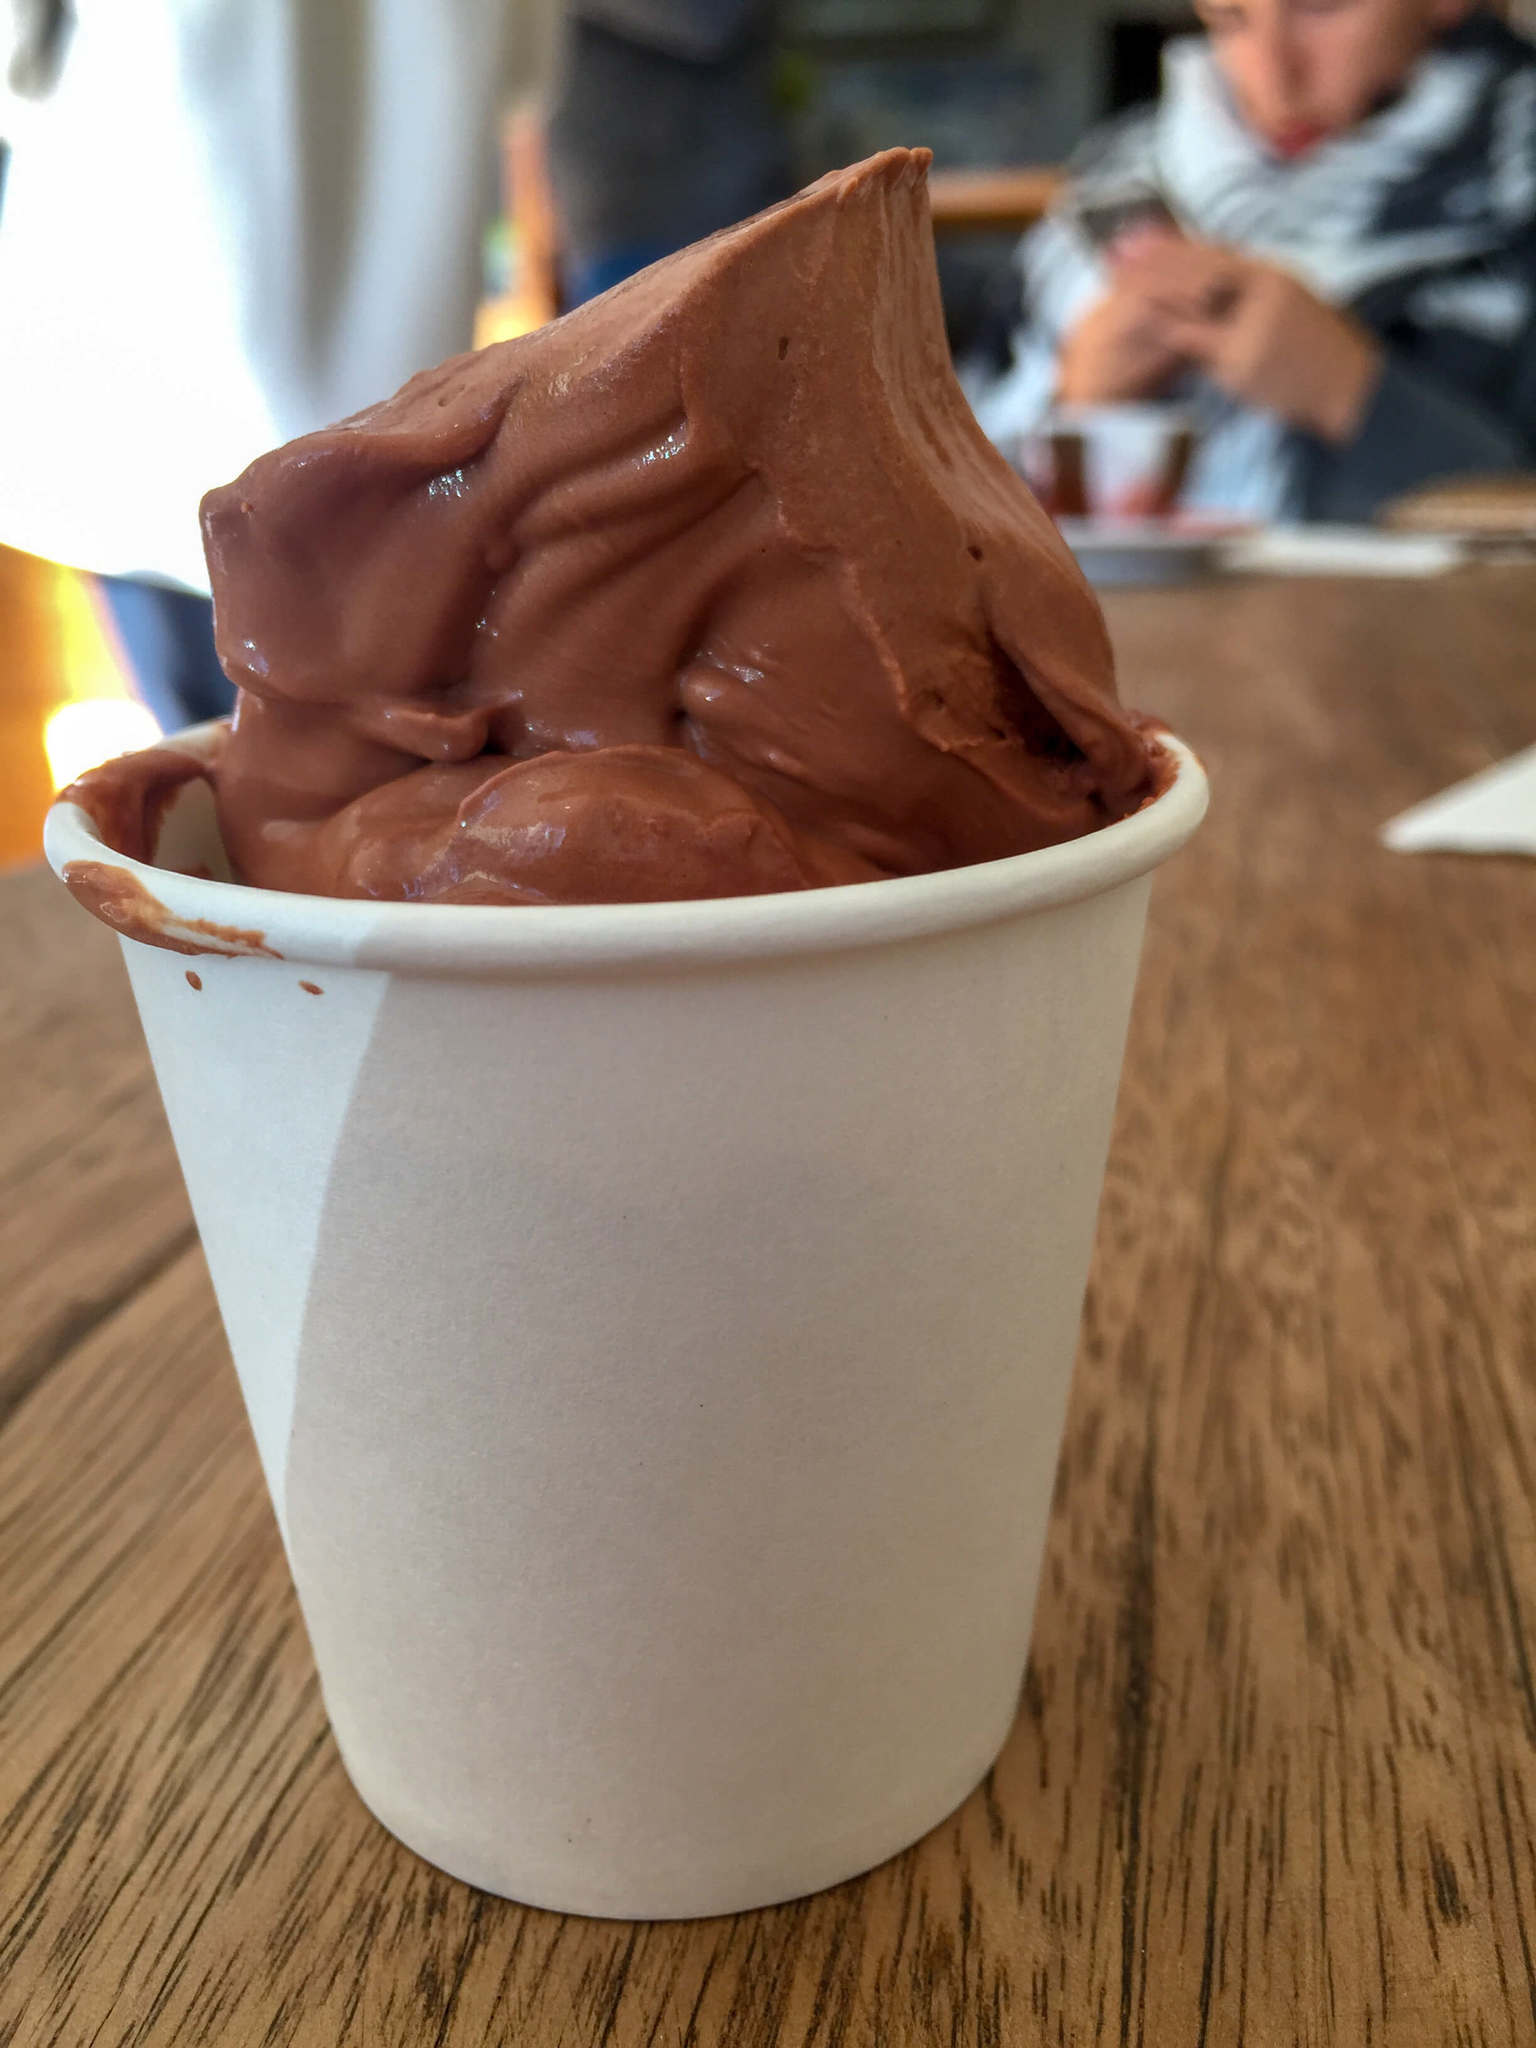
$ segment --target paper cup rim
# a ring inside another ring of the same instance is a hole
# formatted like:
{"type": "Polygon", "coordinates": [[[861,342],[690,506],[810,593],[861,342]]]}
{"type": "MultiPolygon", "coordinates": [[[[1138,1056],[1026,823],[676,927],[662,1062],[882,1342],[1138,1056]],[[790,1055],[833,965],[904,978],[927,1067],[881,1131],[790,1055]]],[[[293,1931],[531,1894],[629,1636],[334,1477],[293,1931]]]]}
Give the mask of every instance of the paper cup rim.
{"type": "Polygon", "coordinates": [[[275,891],[181,873],[134,860],[107,847],[92,816],[76,804],[55,801],[46,818],[43,849],[52,868],[63,880],[71,863],[86,862],[122,871],[153,902],[172,950],[235,956],[259,954],[297,965],[358,967],[421,975],[503,979],[809,955],[907,941],[1041,911],[1092,897],[1150,871],[1186,843],[1207,811],[1208,785],[1202,765],[1184,741],[1160,733],[1176,767],[1171,784],[1135,813],[1074,840],[998,860],[930,873],[813,890],[703,900],[619,904],[483,906],[346,899],[275,891]]]}

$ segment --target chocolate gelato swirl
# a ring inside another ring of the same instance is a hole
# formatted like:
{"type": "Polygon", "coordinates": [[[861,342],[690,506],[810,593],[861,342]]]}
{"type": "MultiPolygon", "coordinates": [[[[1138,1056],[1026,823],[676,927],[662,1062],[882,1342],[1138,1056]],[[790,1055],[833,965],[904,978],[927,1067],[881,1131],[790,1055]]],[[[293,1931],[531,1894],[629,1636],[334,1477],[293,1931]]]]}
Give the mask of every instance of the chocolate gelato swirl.
{"type": "Polygon", "coordinates": [[[507,904],[695,898],[824,886],[981,862],[1075,837],[1134,810],[1162,785],[1161,750],[1116,700],[1111,653],[1098,607],[1051,522],[978,428],[952,373],[943,332],[922,152],[894,150],[821,181],[786,203],[667,259],[540,331],[422,372],[390,400],[264,456],[202,506],[221,657],[241,696],[215,779],[221,827],[238,874],[261,886],[343,896],[507,904]]]}

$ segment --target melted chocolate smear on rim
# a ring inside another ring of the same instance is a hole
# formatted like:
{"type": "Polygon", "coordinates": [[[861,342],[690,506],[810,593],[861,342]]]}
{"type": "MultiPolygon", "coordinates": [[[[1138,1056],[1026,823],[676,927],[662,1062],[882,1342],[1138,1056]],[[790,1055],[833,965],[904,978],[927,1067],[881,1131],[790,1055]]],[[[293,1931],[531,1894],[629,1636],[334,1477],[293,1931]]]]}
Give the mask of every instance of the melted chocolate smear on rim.
{"type": "Polygon", "coordinates": [[[92,914],[125,937],[180,954],[281,958],[281,954],[266,944],[265,933],[208,920],[182,917],[168,908],[132,874],[107,862],[86,860],[67,862],[62,877],[73,895],[92,914]]]}
{"type": "Polygon", "coordinates": [[[60,792],[56,801],[74,804],[88,815],[107,849],[129,858],[153,865],[165,816],[178,793],[193,780],[213,781],[213,762],[201,755],[194,755],[172,746],[159,746],[116,758],[93,769],[60,792]]]}

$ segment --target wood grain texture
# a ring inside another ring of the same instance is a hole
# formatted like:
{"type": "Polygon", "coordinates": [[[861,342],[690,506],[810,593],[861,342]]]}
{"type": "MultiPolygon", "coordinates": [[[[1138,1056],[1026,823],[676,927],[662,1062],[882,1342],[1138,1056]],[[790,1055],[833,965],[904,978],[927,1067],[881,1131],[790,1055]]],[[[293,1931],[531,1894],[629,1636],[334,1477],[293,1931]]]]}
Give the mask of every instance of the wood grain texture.
{"type": "Polygon", "coordinates": [[[59,917],[60,887],[48,871],[36,867],[0,879],[0,1277],[0,1424],[36,1382],[102,1319],[194,1240],[193,1226],[114,935],[88,919],[59,917]]]}
{"type": "MultiPolygon", "coordinates": [[[[1157,885],[1022,1712],[990,1781],[944,1828],[873,1876],[795,1906],[713,1923],[643,1927],[564,1920],[473,1894],[398,1848],[351,1795],[333,1749],[198,1252],[177,1237],[180,1192],[162,1134],[99,1141],[148,1077],[96,936],[68,901],[26,881],[0,888],[2,943],[45,964],[9,991],[5,1044],[33,1076],[0,1145],[0,1177],[73,1149],[78,1206],[51,1209],[60,1262],[106,1258],[117,1288],[22,1388],[0,1430],[0,2043],[599,2048],[903,2048],[903,2044],[1486,2048],[1536,2041],[1536,873],[1519,861],[1389,856],[1372,835],[1392,811],[1536,736],[1536,575],[1492,572],[1424,585],[1277,584],[1123,597],[1111,607],[1128,698],[1162,710],[1208,759],[1217,795],[1208,827],[1157,885]],[[135,1279],[124,1210],[160,1214],[159,1263],[135,1279]]],[[[55,1317],[78,1283],[30,1275],[55,1317]]]]}
{"type": "Polygon", "coordinates": [[[1040,218],[1059,195],[1065,182],[1065,173],[1049,165],[987,171],[937,170],[929,172],[929,191],[936,234],[959,231],[1020,232],[1040,218]]]}

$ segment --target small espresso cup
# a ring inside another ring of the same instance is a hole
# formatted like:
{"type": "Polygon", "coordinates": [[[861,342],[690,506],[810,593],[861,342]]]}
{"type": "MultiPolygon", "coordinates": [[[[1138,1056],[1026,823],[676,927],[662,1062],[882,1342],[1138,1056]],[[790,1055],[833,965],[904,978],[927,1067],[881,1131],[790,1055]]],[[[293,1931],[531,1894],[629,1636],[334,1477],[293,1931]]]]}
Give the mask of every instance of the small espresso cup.
{"type": "Polygon", "coordinates": [[[1156,404],[1058,406],[1022,444],[1020,466],[1044,506],[1053,517],[1123,521],[1166,518],[1178,507],[1198,441],[1195,420],[1186,408],[1156,404]]]}

